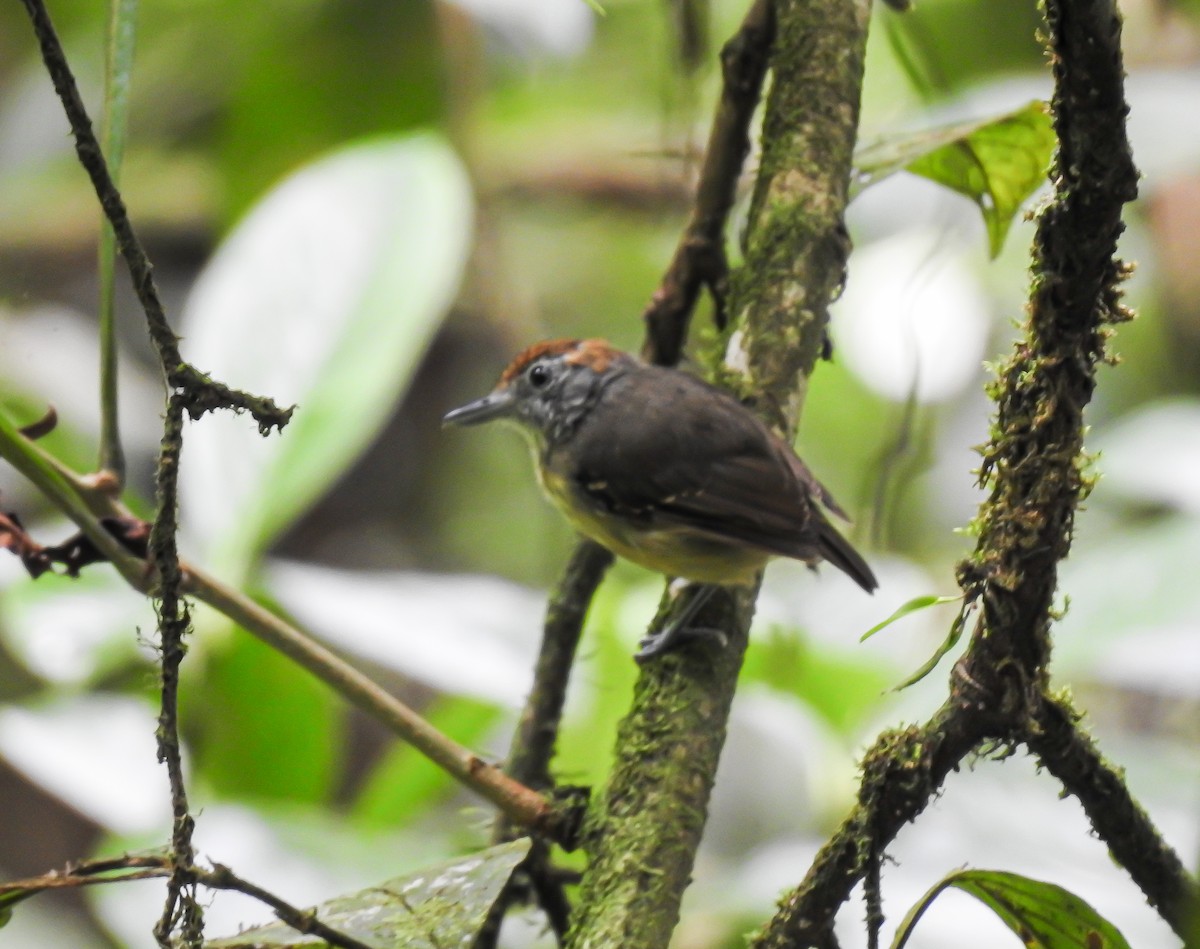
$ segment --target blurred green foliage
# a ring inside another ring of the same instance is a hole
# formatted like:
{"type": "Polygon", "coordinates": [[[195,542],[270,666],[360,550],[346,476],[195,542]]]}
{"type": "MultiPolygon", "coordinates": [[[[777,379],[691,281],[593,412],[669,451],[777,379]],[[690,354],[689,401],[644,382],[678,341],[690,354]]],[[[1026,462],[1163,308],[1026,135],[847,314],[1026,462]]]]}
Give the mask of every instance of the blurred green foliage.
{"type": "MultiPolygon", "coordinates": [[[[543,588],[555,579],[572,536],[536,493],[524,445],[510,432],[439,432],[441,412],[487,390],[512,351],[543,335],[601,335],[636,350],[642,310],[674,248],[719,77],[714,50],[699,73],[680,75],[666,8],[653,0],[615,0],[601,21],[541,10],[523,27],[475,16],[452,4],[283,0],[254,5],[211,0],[141,5],[125,191],[177,313],[215,250],[305,169],[385,140],[398,149],[428,141],[463,166],[473,225],[446,194],[442,157],[410,173],[430,205],[422,214],[391,203],[385,237],[403,258],[364,267],[331,329],[294,319],[332,276],[339,235],[316,228],[316,255],[283,275],[252,272],[238,294],[248,305],[205,344],[203,369],[273,370],[287,382],[296,358],[325,372],[301,383],[299,422],[278,447],[278,477],[251,477],[242,448],[189,431],[184,465],[201,451],[210,507],[185,509],[185,553],[222,563],[265,603],[278,601],[265,569],[274,555],[357,569],[386,594],[400,569],[484,571],[543,588]],[[457,230],[440,262],[404,269],[442,223],[457,230]],[[531,24],[558,26],[556,53],[531,24]],[[224,524],[235,495],[248,507],[224,524]]],[[[928,655],[947,632],[948,616],[912,617],[861,647],[855,637],[914,595],[951,592],[953,563],[965,544],[949,530],[974,512],[970,448],[987,433],[981,371],[951,399],[911,407],[890,398],[843,359],[834,322],[834,362],[818,366],[805,406],[799,445],[808,463],[858,517],[855,540],[872,539],[886,587],[874,601],[835,601],[826,578],[801,577],[796,601],[822,607],[756,629],[743,675],[789,703],[822,741],[803,739],[806,762],[845,804],[856,751],[882,720],[922,714],[942,697],[937,674],[901,697],[880,695],[928,655]]],[[[388,830],[420,838],[396,863],[484,842],[487,823],[428,762],[376,735],[327,691],[243,633],[200,613],[182,695],[189,764],[200,807],[243,806],[277,836],[281,825],[320,838],[330,824],[360,847],[293,843],[297,868],[328,867],[332,850],[357,860],[388,830]]],[[[61,394],[94,389],[95,369],[74,343],[94,339],[94,244],[99,213],[72,155],[19,4],[0,9],[0,411],[24,424],[58,403],[61,426],[42,446],[80,471],[95,457],[95,421],[61,394]],[[79,339],[42,318],[49,307],[69,311],[79,339]]],[[[907,16],[877,11],[863,105],[870,136],[897,136],[1012,111],[1046,89],[1035,6],[928,0],[907,16]]],[[[70,622],[34,623],[37,601],[64,597],[62,581],[30,584],[12,570],[0,574],[0,700],[10,709],[86,689],[143,697],[153,689],[153,656],[129,621],[111,621],[99,635],[114,647],[77,645],[70,622]],[[84,674],[59,678],[31,659],[32,637],[62,637],[84,674]]],[[[565,782],[602,782],[637,670],[628,656],[661,591],[657,580],[620,565],[591,610],[556,767],[565,782]]],[[[1104,374],[1093,420],[1102,431],[1152,398],[1200,392],[1199,308],[1155,262],[1155,218],[1145,206],[1132,211],[1129,249],[1147,263],[1129,290],[1143,314],[1115,342],[1127,365],[1104,374]]],[[[1152,625],[1167,597],[1141,603],[1114,548],[1154,576],[1175,576],[1187,550],[1161,538],[1193,538],[1197,505],[1106,495],[1103,481],[1084,516],[1068,576],[1075,602],[1126,603],[1128,630],[1103,629],[1106,644],[1152,625]]],[[[918,189],[900,175],[864,194],[851,231],[860,246],[915,226],[943,229],[945,243],[973,248],[972,278],[989,298],[989,351],[961,359],[994,358],[1006,349],[1023,300],[1029,226],[1017,215],[1003,253],[989,266],[985,230],[967,201],[918,189]]],[[[436,689],[404,655],[428,638],[455,643],[460,632],[443,614],[395,611],[393,654],[361,659],[461,743],[502,758],[524,681],[476,689],[488,661],[465,648],[448,659],[436,689]]],[[[103,6],[65,0],[51,6],[91,107],[100,103],[103,6]]],[[[756,889],[719,905],[698,945],[721,945],[768,912],[780,881],[746,875],[756,889]]],[[[12,846],[0,863],[46,868],[126,840],[98,823],[85,835],[25,854],[12,846]]],[[[777,843],[739,825],[743,850],[702,867],[696,888],[710,895],[777,843]]],[[[114,944],[144,945],[153,912],[106,894],[98,910],[114,944]]],[[[1068,616],[1070,674],[1102,686],[1123,683],[1068,616]]],[[[67,530],[4,469],[0,499],[41,534],[67,530]]],[[[139,317],[125,295],[120,327],[135,380],[151,381],[139,317]]],[[[155,443],[131,433],[131,504],[144,512],[155,443]]],[[[797,806],[786,842],[813,842],[830,810],[797,806]]],[[[529,667],[539,619],[503,615],[526,633],[498,647],[529,667]]],[[[774,777],[769,754],[759,770],[722,779],[751,800],[774,777]]],[[[1167,620],[1184,624],[1200,612],[1194,591],[1176,583],[1167,620]]],[[[744,9],[723,0],[712,5],[713,37],[729,36],[744,9]]],[[[136,598],[94,568],[84,582],[113,603],[136,598]]],[[[50,825],[81,802],[37,797],[40,820],[50,825]]],[[[146,399],[128,407],[152,431],[162,406],[146,399]]],[[[782,761],[796,748],[748,723],[782,761]]],[[[352,627],[363,604],[346,601],[332,612],[352,627]]],[[[1179,696],[1142,692],[1141,714],[1179,696]]],[[[354,654],[331,621],[316,631],[354,654]]],[[[1142,18],[1130,25],[1135,38],[1156,28],[1142,18]]],[[[1164,182],[1147,179],[1149,202],[1164,182]]]]}

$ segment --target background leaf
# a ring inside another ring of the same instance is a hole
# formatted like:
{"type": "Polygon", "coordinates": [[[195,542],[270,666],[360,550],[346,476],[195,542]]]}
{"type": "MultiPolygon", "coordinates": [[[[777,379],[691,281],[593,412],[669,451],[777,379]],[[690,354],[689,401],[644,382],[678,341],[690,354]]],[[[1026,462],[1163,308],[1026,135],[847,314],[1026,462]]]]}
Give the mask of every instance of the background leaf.
{"type": "Polygon", "coordinates": [[[997,257],[1014,218],[1021,206],[1043,182],[1056,140],[1045,103],[1035,100],[1024,107],[1003,116],[965,122],[913,134],[891,137],[856,151],[855,160],[860,190],[902,169],[920,175],[971,198],[981,210],[988,233],[990,254],[997,257]]]}
{"type": "MultiPolygon", "coordinates": [[[[328,925],[371,945],[436,949],[470,944],[517,865],[525,858],[531,843],[525,838],[368,888],[360,893],[331,900],[317,908],[318,917],[328,925]]],[[[236,936],[206,942],[209,949],[248,949],[252,947],[313,945],[315,941],[280,923],[248,930],[236,936]]]]}
{"type": "Polygon", "coordinates": [[[317,161],[286,180],[263,199],[222,246],[195,285],[184,316],[185,353],[199,366],[229,383],[300,405],[283,438],[262,439],[244,420],[215,416],[190,432],[181,496],[192,526],[220,552],[219,559],[235,568],[264,547],[312,504],[363,451],[388,418],[457,289],[469,244],[472,193],[455,152],[437,135],[423,134],[363,141],[317,161]]]}
{"type": "Polygon", "coordinates": [[[918,920],[941,892],[950,887],[959,889],[975,897],[993,910],[996,914],[1026,946],[1044,949],[1129,949],[1129,945],[1119,930],[1082,899],[1059,886],[1008,872],[989,870],[964,870],[950,874],[929,890],[907,914],[897,930],[891,949],[901,949],[907,942],[918,920]]]}

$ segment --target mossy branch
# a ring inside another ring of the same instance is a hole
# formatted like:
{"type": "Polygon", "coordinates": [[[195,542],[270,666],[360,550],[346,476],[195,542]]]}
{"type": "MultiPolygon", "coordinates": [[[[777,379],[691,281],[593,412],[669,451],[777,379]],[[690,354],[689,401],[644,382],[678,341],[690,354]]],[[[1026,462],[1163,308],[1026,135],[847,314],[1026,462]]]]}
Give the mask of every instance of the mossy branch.
{"type": "MultiPolygon", "coordinates": [[[[797,391],[820,350],[830,303],[840,287],[848,248],[842,221],[858,114],[869,6],[865,0],[785,0],[751,8],[761,28],[773,18],[775,32],[769,60],[775,81],[766,109],[763,161],[749,224],[746,264],[734,278],[730,303],[737,339],[739,388],[762,408],[769,420],[791,430],[801,403],[797,391]]],[[[707,809],[757,591],[742,591],[715,596],[697,624],[725,631],[729,644],[700,643],[645,664],[636,686],[632,708],[618,730],[616,761],[605,792],[594,797],[585,827],[584,843],[593,857],[583,879],[577,912],[568,939],[568,946],[664,947],[669,943],[706,819],[707,809]]],[[[660,358],[678,343],[681,323],[665,318],[650,325],[650,351],[660,358]],[[653,337],[656,328],[665,328],[664,341],[653,337]]],[[[714,133],[711,141],[736,152],[706,158],[706,167],[739,167],[744,155],[739,136],[714,133]]]]}
{"type": "Polygon", "coordinates": [[[902,826],[922,812],[952,770],[987,741],[1008,748],[1023,742],[1083,805],[1097,831],[1165,919],[1182,935],[1186,907],[1196,888],[1115,770],[1102,760],[1067,700],[1048,693],[1051,618],[1058,563],[1069,552],[1075,513],[1089,486],[1084,473],[1083,412],[1091,397],[1111,327],[1129,317],[1119,302],[1125,267],[1114,258],[1123,204],[1135,197],[1137,177],[1126,136],[1119,18],[1112,0],[1047,0],[1046,9],[1055,82],[1053,109],[1059,149],[1053,174],[1054,198],[1039,217],[1034,246],[1029,314],[1022,337],[990,390],[998,406],[991,439],[984,449],[981,477],[991,491],[978,516],[979,537],[975,553],[958,570],[964,594],[983,608],[968,649],[954,669],[948,702],[923,726],[883,734],[865,758],[858,804],[820,853],[802,884],[780,904],[779,912],[752,943],[757,947],[823,946],[831,938],[834,915],[902,826]]]}

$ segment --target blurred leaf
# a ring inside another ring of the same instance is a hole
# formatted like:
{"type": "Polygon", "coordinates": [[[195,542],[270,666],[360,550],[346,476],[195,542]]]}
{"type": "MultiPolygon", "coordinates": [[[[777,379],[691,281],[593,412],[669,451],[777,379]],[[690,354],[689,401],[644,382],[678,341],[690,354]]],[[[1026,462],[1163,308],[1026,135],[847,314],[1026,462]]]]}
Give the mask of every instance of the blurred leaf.
{"type": "Polygon", "coordinates": [[[0,757],[31,781],[97,826],[128,834],[165,829],[170,819],[170,804],[165,771],[156,760],[155,728],[157,709],[150,701],[104,692],[73,694],[65,692],[46,694],[24,706],[0,706],[0,757]]]}
{"type": "Polygon", "coordinates": [[[1019,110],[1001,116],[891,137],[857,150],[858,191],[901,170],[924,176],[973,200],[981,210],[989,237],[989,249],[993,258],[999,254],[1013,219],[1021,207],[1044,180],[1056,141],[1046,104],[1035,100],[1019,110]]]}
{"type": "Polygon", "coordinates": [[[770,635],[752,637],[742,674],[746,681],[757,681],[802,700],[843,735],[850,734],[878,704],[880,693],[884,691],[891,678],[886,668],[874,660],[839,650],[825,648],[794,631],[772,629],[770,635]]]}
{"type": "Polygon", "coordinates": [[[454,152],[440,137],[428,134],[372,140],[343,149],[298,172],[265,197],[221,248],[195,286],[184,318],[185,354],[224,382],[300,405],[284,436],[263,440],[243,419],[209,418],[189,434],[189,460],[183,468],[183,497],[190,525],[219,547],[225,563],[239,569],[312,505],[370,443],[391,414],[458,287],[470,241],[471,197],[469,182],[454,152]]]}
{"type": "Polygon", "coordinates": [[[975,897],[991,909],[1026,946],[1041,949],[1129,949],[1129,945],[1120,932],[1085,901],[1059,886],[1008,872],[988,870],[965,870],[951,873],[933,887],[911,908],[898,928],[891,949],[903,949],[920,918],[940,893],[951,886],[975,897]]]}
{"type": "Polygon", "coordinates": [[[918,3],[905,16],[885,16],[886,34],[895,55],[903,62],[913,84],[928,99],[995,80],[997,76],[1023,74],[1044,68],[1044,51],[1037,37],[1044,24],[1036,5],[981,5],[971,0],[939,0],[934,3],[918,3]]]}
{"type": "MultiPolygon", "coordinates": [[[[130,89],[133,64],[138,0],[110,0],[105,72],[105,97],[100,136],[101,145],[114,185],[120,184],[127,134],[130,89]]],[[[113,472],[123,482],[125,473],[125,462],[118,421],[117,339],[115,313],[115,283],[116,241],[108,218],[102,214],[98,261],[101,394],[102,427],[99,466],[113,472]]]]}
{"type": "MultiPolygon", "coordinates": [[[[78,684],[95,682],[128,672],[140,679],[154,658],[150,649],[140,642],[136,630],[151,630],[156,626],[152,606],[146,598],[130,590],[116,572],[99,568],[86,570],[76,579],[46,574],[37,583],[16,583],[0,597],[0,634],[11,651],[26,668],[49,682],[78,684]]],[[[54,532],[58,538],[68,533],[65,527],[54,532]]],[[[147,680],[147,697],[152,684],[147,680]]]]}
{"type": "Polygon", "coordinates": [[[511,708],[522,702],[530,680],[530,666],[535,654],[536,631],[544,612],[544,596],[495,576],[439,574],[414,571],[356,571],[271,559],[264,572],[264,580],[274,596],[309,629],[335,647],[380,664],[442,691],[470,696],[511,708]]]}
{"type": "Polygon", "coordinates": [[[901,606],[886,619],[872,627],[860,636],[860,642],[864,642],[873,635],[902,618],[913,613],[934,606],[954,602],[962,598],[962,594],[951,596],[925,595],[914,598],[908,601],[901,606]]]}
{"type": "Polygon", "coordinates": [[[1169,506],[1200,515],[1200,423],[1200,399],[1183,397],[1161,400],[1142,406],[1112,422],[1090,439],[1101,454],[1097,466],[1103,473],[1105,492],[1114,489],[1127,498],[1144,504],[1169,506]]]}
{"type": "Polygon", "coordinates": [[[246,6],[233,0],[213,0],[208,15],[190,10],[189,27],[175,60],[185,60],[164,76],[173,86],[186,81],[211,97],[214,84],[224,85],[217,107],[221,116],[215,143],[230,193],[231,212],[241,214],[271,182],[338,143],[368,135],[399,132],[438,125],[444,118],[447,103],[442,39],[434,4],[427,2],[361,4],[351,8],[331,2],[302,2],[246,6]],[[214,77],[208,49],[219,43],[229,74],[214,77]],[[227,27],[232,16],[239,22],[235,36],[227,27]],[[199,82],[188,73],[200,73],[199,82]]]}
{"type": "MultiPolygon", "coordinates": [[[[1101,543],[1089,539],[1078,545],[1063,565],[1059,587],[1071,596],[1070,607],[1055,627],[1055,663],[1057,672],[1073,679],[1097,679],[1129,689],[1191,697],[1196,696],[1200,655],[1194,647],[1200,592],[1195,581],[1196,552],[1200,549],[1200,517],[1176,515],[1137,523],[1122,522],[1120,529],[1101,543]]],[[[1098,493],[1107,489],[1107,479],[1101,481],[1098,493]]]]}
{"type": "Polygon", "coordinates": [[[221,795],[319,802],[328,799],[343,750],[344,714],[340,703],[326,685],[298,671],[295,663],[241,630],[204,655],[203,682],[181,692],[181,710],[185,734],[196,737],[191,746],[197,771],[221,795]]]}
{"type": "MultiPolygon", "coordinates": [[[[530,839],[524,838],[367,888],[359,893],[334,899],[316,908],[316,913],[324,924],[370,945],[436,949],[471,944],[513,872],[529,852],[530,839]]],[[[258,949],[262,947],[311,946],[320,942],[304,936],[282,922],[247,930],[237,935],[205,942],[208,949],[258,949]]]]}
{"type": "MultiPolygon", "coordinates": [[[[397,741],[377,765],[354,803],[352,814],[362,825],[392,828],[401,826],[459,786],[443,769],[407,744],[397,741]]],[[[447,696],[438,700],[430,707],[422,710],[422,715],[428,723],[467,747],[477,747],[501,718],[501,709],[495,705],[464,697],[447,696]]]]}

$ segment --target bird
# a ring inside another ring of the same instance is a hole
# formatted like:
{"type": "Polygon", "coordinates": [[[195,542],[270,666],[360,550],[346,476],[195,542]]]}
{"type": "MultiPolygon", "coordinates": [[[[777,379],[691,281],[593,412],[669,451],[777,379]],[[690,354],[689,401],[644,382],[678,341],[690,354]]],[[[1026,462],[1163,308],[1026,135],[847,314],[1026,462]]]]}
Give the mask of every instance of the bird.
{"type": "Polygon", "coordinates": [[[879,584],[865,560],[835,528],[822,509],[847,520],[845,512],[784,440],[730,393],[684,371],[648,363],[597,338],[544,340],[524,349],[507,365],[493,391],[444,415],[443,425],[469,426],[499,420],[514,423],[531,444],[537,478],[545,494],[578,532],[633,563],[676,579],[704,585],[667,627],[641,641],[636,660],[647,661],[694,637],[721,634],[690,623],[716,587],[750,586],[771,557],[793,558],[814,567],[822,559],[836,566],[870,594],[879,584]]]}

